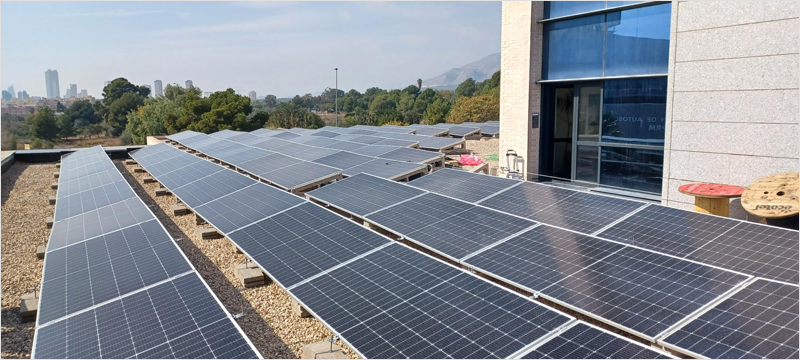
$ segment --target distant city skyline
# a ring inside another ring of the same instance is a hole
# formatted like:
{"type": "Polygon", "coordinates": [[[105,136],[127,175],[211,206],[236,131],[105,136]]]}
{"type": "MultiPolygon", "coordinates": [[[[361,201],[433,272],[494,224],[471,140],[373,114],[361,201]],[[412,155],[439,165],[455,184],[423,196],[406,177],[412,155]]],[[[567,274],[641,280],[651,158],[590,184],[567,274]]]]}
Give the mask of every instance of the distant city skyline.
{"type": "Polygon", "coordinates": [[[26,89],[29,94],[45,96],[48,88],[41,75],[46,69],[58,69],[60,81],[77,84],[93,95],[101,97],[103,83],[122,76],[137,85],[152,84],[158,78],[165,84],[184,84],[188,78],[204,92],[233,88],[245,95],[248,91],[285,97],[309,93],[316,94],[335,84],[334,66],[339,68],[339,89],[363,91],[370,87],[397,88],[415,84],[417,78],[426,79],[500,51],[501,4],[497,2],[365,2],[302,2],[296,3],[256,2],[3,2],[0,23],[3,90],[12,84],[18,89],[26,89]]]}

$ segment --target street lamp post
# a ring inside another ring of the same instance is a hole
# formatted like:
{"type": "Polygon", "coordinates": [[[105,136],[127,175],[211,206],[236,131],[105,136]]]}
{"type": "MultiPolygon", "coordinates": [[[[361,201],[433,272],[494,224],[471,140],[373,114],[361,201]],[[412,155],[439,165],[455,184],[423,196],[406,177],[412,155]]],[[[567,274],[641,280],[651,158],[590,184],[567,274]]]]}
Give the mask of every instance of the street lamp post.
{"type": "Polygon", "coordinates": [[[336,74],[336,78],[335,101],[335,126],[338,127],[338,67],[334,69],[336,74]]]}

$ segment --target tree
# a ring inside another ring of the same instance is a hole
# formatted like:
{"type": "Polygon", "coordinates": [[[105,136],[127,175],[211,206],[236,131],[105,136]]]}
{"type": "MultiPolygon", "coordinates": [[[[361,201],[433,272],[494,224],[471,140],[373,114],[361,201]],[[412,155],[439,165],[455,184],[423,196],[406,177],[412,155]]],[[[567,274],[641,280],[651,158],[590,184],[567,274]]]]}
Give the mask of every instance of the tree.
{"type": "Polygon", "coordinates": [[[417,79],[418,90],[419,89],[421,92],[421,89],[423,81],[422,79],[417,79]]]}
{"type": "Polygon", "coordinates": [[[348,114],[345,118],[345,122],[350,126],[359,125],[370,125],[374,126],[378,125],[376,119],[368,112],[358,106],[352,114],[348,114]]]}
{"type": "Polygon", "coordinates": [[[46,107],[39,110],[37,114],[35,114],[31,120],[30,135],[36,138],[47,140],[55,139],[58,135],[58,124],[55,115],[51,109],[46,107]]]}
{"type": "Polygon", "coordinates": [[[468,78],[468,79],[459,84],[455,91],[456,97],[471,96],[475,93],[476,89],[476,83],[472,78],[468,78]]]}
{"type": "Polygon", "coordinates": [[[75,135],[75,131],[74,120],[70,116],[65,113],[58,117],[59,127],[59,136],[62,138],[67,138],[75,135]]]}
{"type": "Polygon", "coordinates": [[[471,97],[461,97],[457,99],[450,112],[447,118],[447,123],[482,122],[499,119],[499,98],[489,95],[479,95],[471,97]]]}
{"type": "MultiPolygon", "coordinates": [[[[77,100],[67,109],[66,109],[59,119],[61,128],[64,129],[68,122],[72,124],[73,130],[72,135],[65,135],[68,136],[72,136],[83,129],[82,128],[90,124],[98,123],[102,121],[102,117],[96,113],[95,109],[91,101],[85,100],[77,100]]],[[[61,137],[65,137],[63,130],[61,137]]]]}
{"type": "Polygon", "coordinates": [[[375,115],[380,112],[386,110],[395,109],[396,107],[394,102],[391,98],[391,94],[381,94],[375,97],[373,101],[369,104],[369,111],[371,115],[375,115]]]}
{"type": "Polygon", "coordinates": [[[138,94],[141,98],[145,98],[150,94],[150,90],[144,86],[137,86],[129,82],[127,79],[121,77],[114,80],[103,88],[103,105],[110,107],[112,103],[121,98],[125,93],[133,93],[138,94]]]}
{"type": "Polygon", "coordinates": [[[267,108],[274,108],[277,104],[277,99],[275,95],[269,94],[267,96],[266,94],[264,101],[267,108]]]}
{"type": "Polygon", "coordinates": [[[165,97],[161,97],[154,99],[147,99],[144,106],[140,107],[135,111],[128,112],[127,119],[126,131],[131,137],[133,144],[145,144],[147,136],[168,134],[165,123],[174,123],[181,114],[181,107],[174,102],[165,97]]]}
{"type": "Polygon", "coordinates": [[[427,107],[423,114],[423,121],[429,125],[433,125],[439,123],[445,122],[449,111],[450,111],[450,107],[449,103],[445,100],[441,98],[438,98],[430,104],[427,107]]]}
{"type": "Polygon", "coordinates": [[[111,103],[111,106],[109,106],[105,121],[111,128],[111,132],[112,136],[118,136],[126,128],[127,120],[127,114],[132,111],[135,110],[144,103],[144,98],[139,93],[133,92],[126,92],[118,99],[111,103]]]}
{"type": "Polygon", "coordinates": [[[325,126],[324,121],[317,115],[312,113],[306,109],[292,101],[293,102],[286,102],[278,103],[275,109],[269,117],[268,126],[272,128],[291,128],[295,127],[315,129],[325,126]]]}
{"type": "Polygon", "coordinates": [[[119,138],[119,143],[121,146],[132,145],[133,141],[131,133],[126,129],[127,130],[123,131],[119,138]]]}
{"type": "Polygon", "coordinates": [[[420,88],[416,86],[410,85],[408,86],[402,90],[402,93],[409,94],[415,96],[420,92],[420,88]]]}

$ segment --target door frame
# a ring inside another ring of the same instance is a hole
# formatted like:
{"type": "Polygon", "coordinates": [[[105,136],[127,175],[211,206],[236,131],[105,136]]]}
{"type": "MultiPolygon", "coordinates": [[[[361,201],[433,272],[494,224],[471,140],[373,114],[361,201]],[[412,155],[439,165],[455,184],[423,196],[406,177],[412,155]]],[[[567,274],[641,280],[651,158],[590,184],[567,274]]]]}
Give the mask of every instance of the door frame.
{"type": "Polygon", "coordinates": [[[597,157],[596,172],[597,176],[593,184],[600,185],[601,148],[601,144],[603,119],[603,105],[604,87],[602,81],[591,81],[589,82],[580,82],[573,84],[574,88],[573,93],[573,122],[571,172],[571,180],[580,183],[585,181],[576,179],[577,171],[577,166],[578,146],[591,146],[596,147],[597,157]],[[597,141],[579,141],[578,133],[580,106],[580,87],[595,87],[599,88],[599,102],[598,127],[597,141]]]}

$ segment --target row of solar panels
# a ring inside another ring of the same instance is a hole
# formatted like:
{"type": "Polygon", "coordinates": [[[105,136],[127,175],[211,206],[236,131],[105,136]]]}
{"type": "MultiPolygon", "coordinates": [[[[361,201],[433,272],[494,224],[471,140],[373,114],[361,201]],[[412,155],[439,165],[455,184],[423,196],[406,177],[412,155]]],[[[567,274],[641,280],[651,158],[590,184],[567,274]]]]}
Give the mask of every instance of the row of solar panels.
{"type": "Polygon", "coordinates": [[[252,358],[261,357],[152,213],[136,195],[103,150],[98,146],[66,155],[62,160],[54,223],[47,246],[32,356],[36,358],[214,358],[252,358]]]}
{"type": "Polygon", "coordinates": [[[393,241],[317,205],[161,143],[141,150],[130,155],[144,168],[197,214],[219,230],[310,312],[350,345],[354,351],[367,358],[464,358],[473,357],[488,358],[518,356],[585,356],[601,354],[611,356],[662,357],[666,355],[579,321],[393,241]],[[210,173],[176,182],[161,180],[177,173],[210,173]],[[163,165],[171,165],[171,171],[150,171],[163,165]],[[208,171],[207,166],[217,167],[217,171],[208,171]]]}
{"type": "Polygon", "coordinates": [[[794,231],[544,185],[445,169],[405,184],[389,181],[364,174],[351,177],[306,194],[310,198],[337,208],[401,236],[405,239],[497,279],[645,338],[690,355],[720,358],[796,358],[798,354],[798,294],[797,279],[798,257],[798,233],[794,231]]]}

